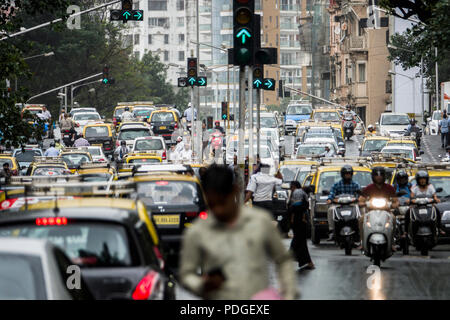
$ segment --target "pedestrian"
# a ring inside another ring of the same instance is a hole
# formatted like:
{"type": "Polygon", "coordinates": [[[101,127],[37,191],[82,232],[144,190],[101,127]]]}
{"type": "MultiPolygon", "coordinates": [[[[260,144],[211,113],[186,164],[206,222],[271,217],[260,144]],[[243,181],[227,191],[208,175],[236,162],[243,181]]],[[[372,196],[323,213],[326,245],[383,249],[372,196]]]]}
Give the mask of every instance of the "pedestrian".
{"type": "Polygon", "coordinates": [[[183,149],[180,153],[180,160],[188,161],[192,160],[193,156],[193,152],[189,144],[184,144],[184,148],[183,149]]]}
{"type": "Polygon", "coordinates": [[[215,121],[215,125],[214,129],[218,131],[221,131],[219,132],[223,135],[225,135],[225,131],[223,127],[220,126],[220,121],[215,121]]]}
{"type": "Polygon", "coordinates": [[[197,113],[195,109],[194,111],[192,105],[189,101],[188,107],[185,111],[184,113],[184,117],[185,117],[188,124],[189,125],[192,120],[192,114],[194,114],[194,120],[198,119],[197,118],[197,113]]]}
{"type": "Polygon", "coordinates": [[[134,119],[134,117],[133,113],[130,112],[130,108],[129,107],[125,107],[123,112],[120,117],[121,117],[121,121],[123,122],[128,121],[130,121],[134,119]]]}
{"type": "Polygon", "coordinates": [[[54,146],[56,146],[55,142],[51,142],[50,144],[50,148],[47,149],[44,154],[45,157],[58,157],[60,153],[60,151],[54,146]]]}
{"type": "Polygon", "coordinates": [[[267,210],[273,214],[273,193],[275,185],[281,185],[283,179],[282,175],[279,170],[274,177],[269,174],[270,170],[270,165],[261,162],[261,171],[257,173],[252,175],[246,189],[247,192],[245,198],[244,203],[248,202],[253,196],[253,206],[259,207],[267,210]]]}
{"type": "Polygon", "coordinates": [[[11,176],[13,175],[8,162],[4,162],[6,163],[3,163],[3,168],[0,172],[0,177],[6,178],[5,179],[5,185],[10,184],[11,176]]]}
{"type": "Polygon", "coordinates": [[[446,148],[448,144],[449,128],[449,122],[448,115],[445,113],[443,113],[442,120],[439,121],[439,131],[441,135],[441,147],[445,149],[446,148]]]}
{"type": "Polygon", "coordinates": [[[126,141],[124,140],[122,140],[120,146],[118,146],[114,152],[117,156],[117,160],[118,162],[122,162],[124,158],[130,151],[130,150],[126,144],[126,141]]]}
{"type": "Polygon", "coordinates": [[[292,251],[300,269],[314,269],[315,267],[310,256],[307,244],[307,228],[308,226],[306,218],[306,214],[308,207],[308,195],[303,191],[299,182],[297,181],[292,181],[290,185],[291,189],[291,194],[288,206],[288,214],[293,232],[294,235],[289,249],[292,251]]]}
{"type": "Polygon", "coordinates": [[[201,181],[209,208],[207,219],[197,219],[190,228],[185,229],[182,242],[180,273],[181,284],[189,290],[205,299],[232,300],[248,300],[260,293],[275,290],[270,288],[268,262],[275,262],[280,290],[278,297],[285,299],[293,299],[297,297],[296,278],[291,255],[284,246],[279,232],[274,226],[269,215],[263,210],[243,206],[239,200],[241,191],[239,184],[232,170],[225,166],[213,164],[202,175],[201,181]]]}

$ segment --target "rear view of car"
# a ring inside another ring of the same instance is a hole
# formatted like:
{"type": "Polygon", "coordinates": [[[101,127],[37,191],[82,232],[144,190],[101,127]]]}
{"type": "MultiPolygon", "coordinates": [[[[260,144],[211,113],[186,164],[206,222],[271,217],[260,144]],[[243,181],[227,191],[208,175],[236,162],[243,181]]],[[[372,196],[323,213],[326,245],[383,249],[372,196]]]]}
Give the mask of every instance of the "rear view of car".
{"type": "Polygon", "coordinates": [[[145,137],[143,138],[137,138],[134,142],[133,148],[132,149],[132,153],[136,153],[136,154],[144,152],[150,155],[151,154],[161,157],[162,160],[167,160],[167,148],[164,139],[160,137],[145,137]]]}
{"type": "Polygon", "coordinates": [[[97,125],[87,125],[84,130],[84,138],[92,145],[96,144],[100,144],[103,146],[104,152],[107,156],[112,156],[114,152],[115,140],[114,132],[111,129],[108,124],[101,124],[97,125]]]}
{"type": "Polygon", "coordinates": [[[142,137],[150,137],[151,133],[150,129],[142,126],[138,126],[130,127],[126,126],[128,127],[121,129],[116,143],[116,147],[120,146],[121,141],[126,141],[127,147],[131,150],[133,146],[135,138],[136,139],[142,137]]]}
{"type": "Polygon", "coordinates": [[[35,156],[43,156],[43,154],[42,149],[34,147],[26,147],[22,149],[21,148],[17,149],[14,150],[13,155],[15,157],[19,164],[20,170],[22,175],[26,175],[27,170],[30,165],[33,161],[35,156]]]}
{"type": "Polygon", "coordinates": [[[288,106],[285,115],[285,121],[284,125],[285,129],[285,134],[287,135],[295,131],[298,123],[301,121],[310,119],[313,110],[310,104],[293,104],[288,106]]]}
{"type": "Polygon", "coordinates": [[[177,114],[173,111],[168,110],[169,111],[154,111],[151,116],[150,119],[151,128],[155,135],[162,136],[165,140],[167,144],[172,144],[172,134],[178,127],[177,114]]]}

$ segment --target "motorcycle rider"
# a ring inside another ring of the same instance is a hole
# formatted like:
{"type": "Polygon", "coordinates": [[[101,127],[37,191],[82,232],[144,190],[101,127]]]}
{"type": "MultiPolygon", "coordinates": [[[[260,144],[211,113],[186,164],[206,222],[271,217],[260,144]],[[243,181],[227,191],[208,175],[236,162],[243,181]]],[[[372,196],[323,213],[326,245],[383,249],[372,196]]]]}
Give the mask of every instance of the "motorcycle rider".
{"type": "Polygon", "coordinates": [[[64,114],[64,118],[60,121],[60,125],[59,123],[61,133],[61,137],[63,137],[65,131],[69,131],[70,137],[70,141],[72,141],[73,140],[76,133],[75,128],[74,130],[74,125],[73,121],[69,118],[69,114],[65,113],[67,114],[64,114]]]}
{"type": "Polygon", "coordinates": [[[60,152],[59,150],[55,148],[55,142],[51,142],[50,144],[50,148],[47,149],[44,154],[45,157],[55,157],[59,156],[60,152]]]}
{"type": "Polygon", "coordinates": [[[351,111],[351,107],[352,106],[348,105],[347,104],[346,109],[343,113],[343,119],[346,119],[346,116],[351,116],[352,120],[352,121],[356,121],[356,114],[352,109],[351,111]]]}
{"type": "MultiPolygon", "coordinates": [[[[387,201],[392,200],[391,208],[394,209],[398,208],[398,199],[394,187],[389,184],[385,183],[386,177],[386,171],[384,167],[376,167],[372,169],[372,179],[373,183],[368,185],[362,190],[361,195],[359,199],[359,203],[360,207],[366,207],[366,201],[372,198],[383,198],[387,200],[387,201]]],[[[363,240],[363,229],[362,225],[364,217],[364,214],[362,214],[359,225],[362,238],[363,240]]],[[[390,212],[394,227],[396,225],[395,221],[395,216],[390,212]]],[[[392,250],[395,251],[395,247],[393,245],[392,250]]]]}
{"type": "Polygon", "coordinates": [[[134,117],[133,113],[130,112],[130,108],[129,107],[125,107],[124,111],[121,116],[121,121],[124,122],[126,120],[133,120],[134,118],[134,117]]]}
{"type": "Polygon", "coordinates": [[[87,140],[83,138],[83,135],[76,135],[77,139],[74,142],[73,146],[76,147],[83,147],[90,146],[90,144],[87,140]]]}
{"type": "Polygon", "coordinates": [[[121,143],[121,145],[117,147],[114,153],[118,155],[117,160],[121,162],[123,159],[129,152],[130,151],[127,145],[125,140],[122,140],[121,143]]]}
{"type": "Polygon", "coordinates": [[[331,189],[327,200],[327,204],[330,204],[328,211],[328,222],[330,234],[328,240],[331,241],[334,239],[334,225],[333,212],[335,208],[335,205],[331,205],[337,196],[344,194],[349,194],[357,196],[361,189],[360,185],[352,180],[353,174],[353,168],[349,165],[344,165],[341,169],[340,173],[342,179],[334,184],[331,189]]]}
{"type": "Polygon", "coordinates": [[[396,178],[396,182],[394,185],[395,190],[396,194],[403,191],[407,194],[401,195],[401,197],[405,197],[409,199],[410,201],[411,197],[411,188],[412,186],[410,182],[409,184],[408,178],[408,174],[403,170],[402,170],[397,173],[396,178]]]}
{"type": "Polygon", "coordinates": [[[376,131],[373,125],[371,123],[367,128],[366,136],[367,135],[376,135],[376,131]]]}
{"type": "Polygon", "coordinates": [[[220,121],[215,121],[215,125],[214,129],[220,131],[222,135],[225,135],[225,131],[223,127],[220,126],[220,121]]]}

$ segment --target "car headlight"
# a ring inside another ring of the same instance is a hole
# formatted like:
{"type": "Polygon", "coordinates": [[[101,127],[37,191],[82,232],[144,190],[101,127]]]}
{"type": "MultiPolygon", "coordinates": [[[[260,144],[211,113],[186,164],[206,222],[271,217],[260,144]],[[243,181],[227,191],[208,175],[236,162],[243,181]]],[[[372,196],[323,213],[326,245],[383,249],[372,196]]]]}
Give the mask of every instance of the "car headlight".
{"type": "Polygon", "coordinates": [[[384,208],[387,204],[387,203],[386,199],[382,198],[375,198],[371,200],[370,203],[371,206],[377,208],[384,208]]]}
{"type": "Polygon", "coordinates": [[[442,214],[441,220],[450,220],[450,211],[444,211],[443,216],[442,214]]]}

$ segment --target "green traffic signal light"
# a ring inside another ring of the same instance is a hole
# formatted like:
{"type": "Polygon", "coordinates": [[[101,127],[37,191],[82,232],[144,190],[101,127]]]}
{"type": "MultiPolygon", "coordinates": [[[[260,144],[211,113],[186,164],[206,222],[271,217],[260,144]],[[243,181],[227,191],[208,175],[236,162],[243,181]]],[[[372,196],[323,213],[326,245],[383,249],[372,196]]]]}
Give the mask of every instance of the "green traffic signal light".
{"type": "Polygon", "coordinates": [[[239,48],[237,50],[235,58],[236,58],[236,62],[241,65],[244,65],[250,62],[251,58],[251,53],[249,49],[247,48],[239,48]]]}

